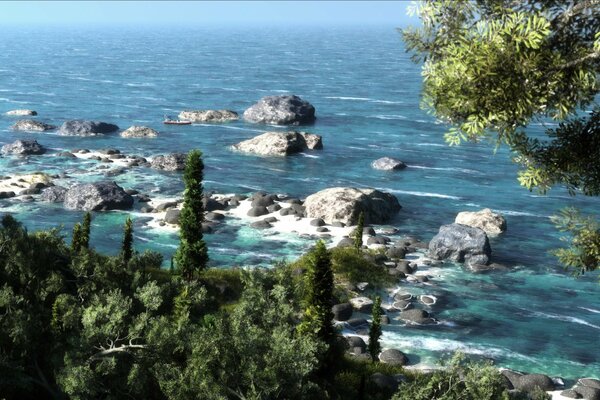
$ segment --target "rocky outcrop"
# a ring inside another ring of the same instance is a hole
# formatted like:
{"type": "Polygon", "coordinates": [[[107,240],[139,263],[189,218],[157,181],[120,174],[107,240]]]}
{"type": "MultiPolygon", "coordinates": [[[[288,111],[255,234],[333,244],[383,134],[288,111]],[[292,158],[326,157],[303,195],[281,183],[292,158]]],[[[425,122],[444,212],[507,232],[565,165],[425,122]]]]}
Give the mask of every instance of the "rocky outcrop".
{"type": "Polygon", "coordinates": [[[64,187],[60,186],[51,186],[51,187],[44,189],[40,197],[42,201],[55,203],[64,202],[65,196],[68,189],[64,187]]]}
{"type": "Polygon", "coordinates": [[[278,96],[267,96],[262,98],[255,104],[246,110],[243,115],[244,119],[250,122],[280,125],[293,125],[308,124],[314,122],[315,118],[315,108],[309,103],[294,95],[282,95],[278,96]]]}
{"type": "Polygon", "coordinates": [[[65,208],[75,210],[93,211],[108,210],[123,210],[132,208],[134,200],[132,196],[128,194],[119,186],[113,182],[99,182],[97,183],[83,184],[72,187],[65,194],[64,204],[65,208]]]}
{"type": "Polygon", "coordinates": [[[555,384],[551,378],[542,374],[526,374],[508,369],[502,369],[500,372],[510,383],[514,389],[531,393],[537,388],[546,391],[553,391],[555,388],[555,384]]]}
{"type": "Polygon", "coordinates": [[[46,148],[38,143],[36,140],[18,140],[12,143],[4,145],[1,149],[1,153],[5,155],[22,155],[20,156],[29,155],[37,155],[46,153],[46,148]]]}
{"type": "Polygon", "coordinates": [[[11,128],[17,131],[40,132],[56,129],[56,126],[40,122],[35,120],[26,119],[24,120],[20,120],[15,123],[11,128]]]}
{"type": "Polygon", "coordinates": [[[117,131],[119,127],[113,124],[103,122],[83,120],[71,120],[63,123],[58,132],[60,135],[71,136],[96,136],[111,133],[117,131]]]}
{"type": "Polygon", "coordinates": [[[488,234],[498,234],[504,232],[506,229],[506,219],[500,214],[493,212],[488,208],[475,212],[467,212],[467,211],[458,213],[455,220],[455,223],[478,228],[483,230],[488,234]]]}
{"type": "Polygon", "coordinates": [[[183,153],[173,153],[165,155],[160,155],[153,158],[151,162],[151,168],[167,171],[179,171],[185,169],[185,164],[187,156],[183,153]]]}
{"type": "Polygon", "coordinates": [[[441,226],[437,235],[430,241],[429,248],[429,255],[434,259],[439,260],[448,259],[452,261],[470,264],[481,264],[485,265],[489,264],[491,255],[491,249],[488,238],[485,232],[481,229],[459,224],[450,224],[441,226]]]}
{"type": "Polygon", "coordinates": [[[5,113],[5,115],[12,116],[36,116],[37,112],[33,110],[25,109],[18,109],[16,110],[11,110],[5,113]]]}
{"type": "Polygon", "coordinates": [[[157,137],[159,132],[151,128],[144,126],[131,126],[120,134],[121,137],[128,138],[138,138],[157,137]]]}
{"type": "Polygon", "coordinates": [[[406,168],[406,164],[400,160],[388,157],[384,157],[376,160],[371,163],[372,168],[380,170],[384,170],[389,171],[394,170],[398,170],[406,168]]]}
{"type": "Polygon", "coordinates": [[[400,211],[401,207],[396,197],[391,194],[372,189],[363,189],[344,187],[335,187],[323,190],[307,197],[304,204],[306,212],[306,216],[310,218],[320,218],[329,224],[338,221],[348,225],[352,225],[356,223],[361,212],[364,212],[365,223],[370,224],[384,223],[395,216],[400,211]]]}
{"type": "Polygon", "coordinates": [[[181,112],[178,117],[181,120],[196,122],[224,122],[231,121],[239,119],[238,113],[228,110],[187,110],[181,112]]]}
{"type": "Polygon", "coordinates": [[[316,135],[304,132],[295,132],[267,132],[248,140],[239,143],[232,146],[234,150],[268,156],[284,156],[309,150],[322,149],[322,140],[321,136],[316,135]]]}

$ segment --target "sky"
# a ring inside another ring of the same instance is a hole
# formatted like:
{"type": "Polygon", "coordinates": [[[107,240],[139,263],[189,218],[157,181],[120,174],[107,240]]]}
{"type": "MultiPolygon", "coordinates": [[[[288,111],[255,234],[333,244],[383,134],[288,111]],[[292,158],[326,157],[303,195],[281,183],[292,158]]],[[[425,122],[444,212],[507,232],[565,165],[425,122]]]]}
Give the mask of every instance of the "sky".
{"type": "Polygon", "coordinates": [[[25,26],[56,25],[105,25],[109,24],[128,25],[264,25],[362,25],[403,26],[416,23],[416,19],[408,16],[405,10],[411,1],[0,1],[0,26],[12,25],[25,26]]]}

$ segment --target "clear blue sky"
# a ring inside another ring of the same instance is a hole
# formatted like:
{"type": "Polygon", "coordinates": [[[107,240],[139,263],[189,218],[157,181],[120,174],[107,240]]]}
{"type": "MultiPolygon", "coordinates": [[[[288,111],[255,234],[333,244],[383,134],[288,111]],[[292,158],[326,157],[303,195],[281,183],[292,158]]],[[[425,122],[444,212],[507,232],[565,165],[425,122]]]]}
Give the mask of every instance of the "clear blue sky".
{"type": "Polygon", "coordinates": [[[348,25],[378,25],[403,26],[409,23],[416,24],[416,20],[407,16],[406,9],[410,1],[251,1],[86,1],[0,1],[0,25],[88,25],[93,24],[146,25],[150,24],[215,25],[264,25],[275,24],[348,25]]]}

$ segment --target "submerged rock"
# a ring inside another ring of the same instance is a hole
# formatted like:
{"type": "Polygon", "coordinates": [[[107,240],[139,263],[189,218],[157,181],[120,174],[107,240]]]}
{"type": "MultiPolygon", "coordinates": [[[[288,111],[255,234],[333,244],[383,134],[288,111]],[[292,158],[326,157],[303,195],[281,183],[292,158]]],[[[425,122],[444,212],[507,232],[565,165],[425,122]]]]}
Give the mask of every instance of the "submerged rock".
{"type": "Polygon", "coordinates": [[[158,132],[150,127],[142,126],[132,126],[119,134],[125,138],[137,138],[156,137],[158,136],[158,132]]]}
{"type": "Polygon", "coordinates": [[[12,143],[4,145],[1,149],[1,153],[7,155],[11,154],[14,155],[38,155],[46,153],[46,148],[38,143],[36,140],[18,140],[12,143]]]}
{"type": "Polygon", "coordinates": [[[406,168],[406,164],[400,160],[388,157],[383,157],[373,161],[371,165],[374,169],[391,171],[389,170],[398,170],[406,168]]]}
{"type": "Polygon", "coordinates": [[[262,98],[255,104],[246,110],[243,115],[244,119],[250,122],[283,125],[295,125],[312,123],[315,119],[315,108],[308,102],[295,95],[281,95],[279,96],[267,96],[262,98]]]}
{"type": "Polygon", "coordinates": [[[304,132],[267,132],[248,140],[239,143],[232,146],[233,150],[271,156],[284,156],[301,152],[307,150],[322,149],[322,140],[321,136],[316,135],[304,132]]]}
{"type": "Polygon", "coordinates": [[[134,200],[132,196],[128,194],[119,186],[113,182],[99,182],[97,183],[83,184],[72,187],[65,193],[64,205],[67,209],[88,211],[111,210],[126,210],[132,207],[134,200]]]}
{"type": "Polygon", "coordinates": [[[6,112],[5,114],[9,116],[36,116],[38,113],[36,111],[27,109],[17,109],[15,110],[11,110],[6,112]]]}
{"type": "Polygon", "coordinates": [[[488,238],[485,232],[481,229],[459,224],[450,224],[441,226],[437,235],[433,238],[429,244],[429,255],[434,259],[439,260],[448,259],[452,261],[470,264],[481,264],[485,265],[489,264],[491,255],[491,249],[488,238]]]}
{"type": "Polygon", "coordinates": [[[456,224],[460,224],[482,229],[488,234],[498,234],[504,232],[506,229],[506,220],[501,214],[492,212],[490,208],[488,208],[475,212],[461,212],[457,214],[455,221],[456,224]]]}
{"type": "Polygon", "coordinates": [[[228,110],[187,110],[181,112],[178,117],[181,120],[196,122],[222,122],[231,121],[239,119],[238,113],[228,110]]]}
{"type": "Polygon", "coordinates": [[[27,119],[23,120],[18,120],[11,128],[14,130],[18,131],[41,132],[56,129],[56,126],[48,124],[38,121],[27,119]]]}
{"type": "Polygon", "coordinates": [[[186,161],[187,155],[183,153],[172,153],[165,155],[160,155],[153,158],[151,162],[151,168],[167,171],[177,171],[184,170],[186,161]]]}
{"type": "Polygon", "coordinates": [[[307,197],[304,204],[306,212],[306,216],[310,218],[320,218],[330,224],[334,221],[339,221],[347,225],[352,225],[357,222],[360,212],[364,212],[365,223],[384,223],[396,215],[401,207],[396,197],[390,194],[371,189],[363,189],[344,187],[336,187],[323,190],[307,197]]]}
{"type": "Polygon", "coordinates": [[[60,135],[73,136],[95,136],[110,133],[117,131],[120,128],[116,125],[108,123],[96,121],[80,120],[70,120],[63,123],[58,132],[60,135]]]}

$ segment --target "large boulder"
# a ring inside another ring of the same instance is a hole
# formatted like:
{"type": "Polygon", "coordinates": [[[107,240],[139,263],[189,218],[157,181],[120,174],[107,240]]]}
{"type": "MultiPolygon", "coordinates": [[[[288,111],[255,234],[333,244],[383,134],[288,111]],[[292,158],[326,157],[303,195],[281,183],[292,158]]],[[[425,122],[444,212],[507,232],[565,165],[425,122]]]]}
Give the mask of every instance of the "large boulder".
{"type": "Polygon", "coordinates": [[[95,136],[110,133],[117,131],[120,128],[116,125],[108,123],[96,121],[80,120],[70,120],[63,123],[58,132],[60,135],[73,136],[95,136]]]}
{"type": "Polygon", "coordinates": [[[37,112],[33,110],[25,109],[18,109],[16,110],[11,110],[5,113],[6,115],[11,116],[36,116],[37,112]]]}
{"type": "Polygon", "coordinates": [[[379,360],[384,363],[392,365],[397,365],[402,366],[408,364],[408,358],[405,354],[400,351],[396,349],[387,349],[379,354],[379,360]]]}
{"type": "Polygon", "coordinates": [[[131,126],[120,134],[121,137],[128,138],[136,138],[157,137],[159,132],[149,127],[143,126],[131,126]]]}
{"type": "Polygon", "coordinates": [[[384,157],[376,160],[371,163],[372,168],[380,170],[386,170],[388,171],[393,170],[397,170],[406,168],[406,164],[400,160],[388,157],[384,157]]]}
{"type": "Polygon", "coordinates": [[[248,140],[246,140],[232,146],[234,150],[270,156],[284,156],[300,152],[307,150],[322,149],[322,140],[321,136],[303,132],[295,132],[267,132],[248,140]]]}
{"type": "Polygon", "coordinates": [[[166,213],[164,219],[164,221],[170,224],[178,225],[181,211],[177,209],[168,209],[166,213]]]}
{"type": "Polygon", "coordinates": [[[106,210],[123,210],[132,208],[134,200],[132,196],[128,194],[119,186],[113,182],[99,182],[97,183],[82,184],[73,187],[68,190],[65,195],[64,204],[65,208],[75,210],[93,211],[106,210]]]}
{"type": "Polygon", "coordinates": [[[151,167],[155,169],[163,170],[168,171],[177,171],[185,169],[185,164],[187,156],[183,153],[172,153],[165,155],[160,155],[153,158],[151,162],[151,167]]]}
{"type": "Polygon", "coordinates": [[[459,262],[469,264],[481,264],[485,265],[489,264],[491,255],[491,249],[487,235],[482,229],[459,224],[451,224],[441,226],[437,235],[429,242],[429,256],[437,260],[448,259],[455,262],[459,262]]]}
{"type": "Polygon", "coordinates": [[[364,212],[365,223],[370,224],[384,223],[396,215],[400,211],[401,207],[396,197],[391,194],[372,189],[368,189],[343,187],[334,187],[320,191],[307,197],[304,204],[306,211],[306,216],[310,218],[320,218],[329,224],[335,221],[339,221],[347,225],[352,225],[357,223],[360,213],[364,212]]]}
{"type": "Polygon", "coordinates": [[[281,95],[279,96],[267,96],[262,98],[255,104],[246,110],[243,115],[244,119],[250,122],[283,125],[295,125],[311,123],[315,121],[315,108],[309,103],[294,95],[281,95]]]}
{"type": "Polygon", "coordinates": [[[237,120],[239,117],[237,113],[233,111],[227,110],[187,110],[181,112],[178,117],[181,120],[196,122],[224,122],[228,121],[237,120]]]}
{"type": "Polygon", "coordinates": [[[38,143],[36,140],[18,140],[12,143],[2,146],[1,151],[2,154],[7,155],[11,154],[14,155],[37,155],[46,153],[46,148],[38,143]]]}
{"type": "Polygon", "coordinates": [[[436,322],[427,311],[420,309],[404,309],[400,314],[399,318],[407,322],[414,324],[422,325],[433,324],[436,322]]]}
{"type": "Polygon", "coordinates": [[[64,202],[65,196],[68,189],[64,187],[60,186],[52,186],[43,190],[43,191],[40,197],[42,201],[56,203],[64,202]]]}
{"type": "Polygon", "coordinates": [[[488,208],[475,212],[467,212],[467,211],[458,213],[455,220],[455,223],[478,228],[483,230],[488,234],[498,234],[506,230],[506,220],[502,215],[493,212],[488,208]]]}
{"type": "Polygon", "coordinates": [[[25,120],[20,120],[15,123],[12,127],[13,130],[20,131],[37,132],[41,132],[56,129],[56,126],[44,123],[39,121],[28,119],[23,119],[25,120]]]}
{"type": "Polygon", "coordinates": [[[332,305],[332,310],[334,317],[335,320],[340,321],[345,321],[349,320],[352,316],[353,312],[353,309],[352,304],[348,303],[340,303],[342,304],[337,304],[333,306],[332,305]]]}

